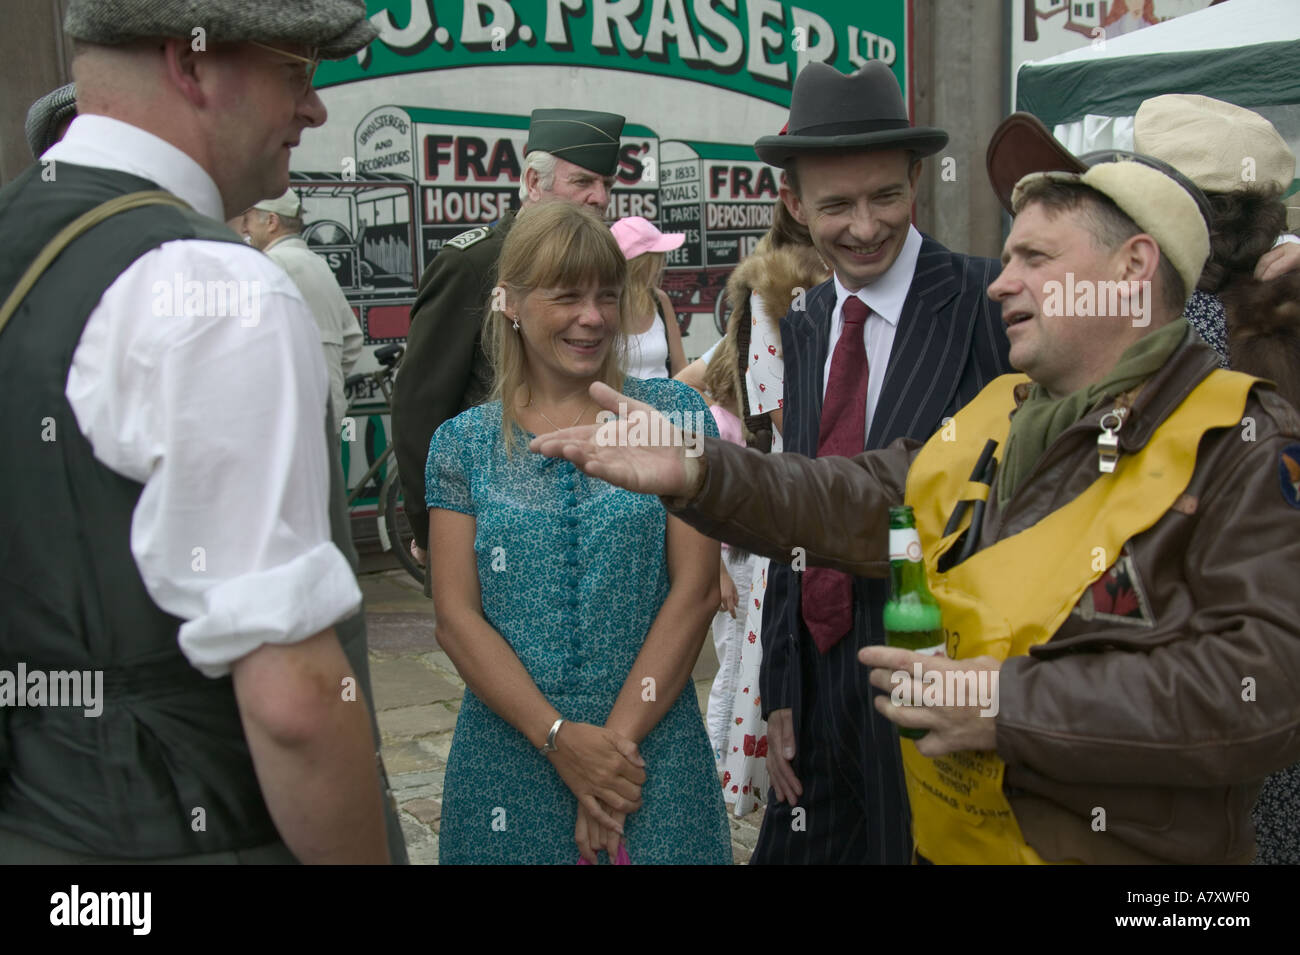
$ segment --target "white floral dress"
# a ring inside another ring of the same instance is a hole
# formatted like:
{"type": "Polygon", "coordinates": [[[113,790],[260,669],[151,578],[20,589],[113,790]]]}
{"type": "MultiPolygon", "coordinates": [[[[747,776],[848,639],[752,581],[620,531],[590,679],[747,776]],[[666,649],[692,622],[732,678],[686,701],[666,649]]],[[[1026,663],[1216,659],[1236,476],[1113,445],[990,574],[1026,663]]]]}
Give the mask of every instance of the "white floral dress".
{"type": "MultiPolygon", "coordinates": [[[[763,605],[767,584],[769,559],[753,555],[751,559],[750,582],[741,647],[741,658],[726,745],[721,765],[724,798],[737,818],[746,815],[764,800],[768,785],[766,765],[767,736],[759,691],[759,675],[762,649],[761,628],[763,605]]],[[[750,304],[752,327],[746,387],[750,397],[749,414],[766,414],[783,407],[783,363],[780,338],[764,310],[758,295],[752,294],[750,304]]],[[[780,432],[773,429],[772,453],[780,453],[782,446],[780,432]]]]}

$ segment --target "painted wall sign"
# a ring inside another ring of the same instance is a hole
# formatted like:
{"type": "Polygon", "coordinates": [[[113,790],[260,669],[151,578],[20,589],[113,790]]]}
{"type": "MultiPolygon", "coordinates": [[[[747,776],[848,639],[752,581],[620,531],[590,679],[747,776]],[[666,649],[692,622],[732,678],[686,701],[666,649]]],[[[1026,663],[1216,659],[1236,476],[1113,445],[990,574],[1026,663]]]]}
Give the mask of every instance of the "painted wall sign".
{"type": "Polygon", "coordinates": [[[500,65],[557,65],[627,70],[652,75],[678,76],[690,72],[695,80],[786,105],[795,74],[810,61],[828,62],[847,73],[875,58],[893,67],[906,91],[905,63],[907,4],[896,0],[820,0],[803,5],[770,0],[483,0],[411,0],[368,4],[372,22],[381,29],[378,40],[351,60],[321,64],[317,82],[319,86],[409,72],[415,64],[424,69],[479,65],[487,58],[500,65]]]}

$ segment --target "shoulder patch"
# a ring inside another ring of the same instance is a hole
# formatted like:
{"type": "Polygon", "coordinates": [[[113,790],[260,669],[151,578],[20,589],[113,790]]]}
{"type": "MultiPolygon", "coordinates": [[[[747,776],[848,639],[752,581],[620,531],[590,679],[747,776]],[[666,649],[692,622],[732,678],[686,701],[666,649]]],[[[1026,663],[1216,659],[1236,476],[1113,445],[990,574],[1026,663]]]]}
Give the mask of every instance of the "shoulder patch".
{"type": "Polygon", "coordinates": [[[489,227],[484,226],[472,229],[462,233],[448,240],[445,245],[455,247],[463,250],[472,246],[487,237],[490,231],[489,227]]]}
{"type": "Polygon", "coordinates": [[[1293,508],[1300,509],[1300,444],[1290,444],[1280,452],[1279,459],[1278,472],[1283,499],[1293,508]]]}

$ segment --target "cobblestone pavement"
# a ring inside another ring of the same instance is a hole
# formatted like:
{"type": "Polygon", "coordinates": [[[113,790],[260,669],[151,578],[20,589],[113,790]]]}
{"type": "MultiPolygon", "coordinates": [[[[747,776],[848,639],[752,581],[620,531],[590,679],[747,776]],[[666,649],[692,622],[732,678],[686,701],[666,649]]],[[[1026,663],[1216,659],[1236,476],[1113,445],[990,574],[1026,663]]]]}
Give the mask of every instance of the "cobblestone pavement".
{"type": "MultiPolygon", "coordinates": [[[[424,597],[415,581],[402,570],[367,570],[367,562],[362,563],[361,585],[365,598],[372,682],[382,739],[382,752],[400,811],[411,864],[437,864],[439,824],[445,767],[464,685],[447,655],[439,649],[433,635],[433,603],[424,597]]],[[[730,816],[734,862],[747,863],[757,838],[761,810],[740,819],[730,816]]],[[[703,712],[717,664],[711,639],[707,639],[691,677],[703,712]]]]}

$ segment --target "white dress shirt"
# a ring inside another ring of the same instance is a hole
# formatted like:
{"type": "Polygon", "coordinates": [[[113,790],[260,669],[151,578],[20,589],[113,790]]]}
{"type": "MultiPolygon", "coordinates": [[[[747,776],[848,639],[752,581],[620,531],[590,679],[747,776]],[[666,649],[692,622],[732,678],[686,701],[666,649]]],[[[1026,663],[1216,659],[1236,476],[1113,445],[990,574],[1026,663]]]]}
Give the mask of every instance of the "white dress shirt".
{"type": "MultiPolygon", "coordinates": [[[[327,384],[317,329],[305,303],[287,275],[262,254],[237,242],[170,241],[138,258],[109,286],[84,327],[64,390],[80,428],[103,465],[145,486],[132,517],[130,546],[147,591],[160,608],[182,619],[178,644],[189,662],[210,678],[226,674],[232,663],[264,644],[293,644],[327,628],[356,610],[361,596],[353,571],[330,539],[325,415],[327,384]],[[238,313],[208,317],[194,312],[218,311],[187,297],[196,288],[207,294],[232,282],[245,283],[238,313]]],[[[108,117],[82,114],[42,160],[82,165],[117,170],[148,178],[215,220],[224,218],[219,190],[193,159],[152,134],[108,117]]]]}
{"type": "Polygon", "coordinates": [[[870,429],[881,391],[898,323],[912,282],[923,239],[914,226],[909,225],[908,232],[898,256],[888,270],[876,280],[852,294],[846,290],[837,276],[833,277],[837,297],[832,316],[829,344],[823,377],[823,399],[826,391],[835,349],[843,329],[843,306],[849,295],[855,295],[871,309],[863,331],[869,370],[864,440],[870,429]]]}
{"type": "Polygon", "coordinates": [[[265,250],[266,254],[286,271],[304,297],[319,329],[320,340],[330,383],[330,391],[336,420],[341,420],[347,411],[344,381],[362,352],[363,336],[356,317],[329,266],[322,257],[311,251],[306,242],[300,235],[285,235],[271,242],[265,250]]]}

